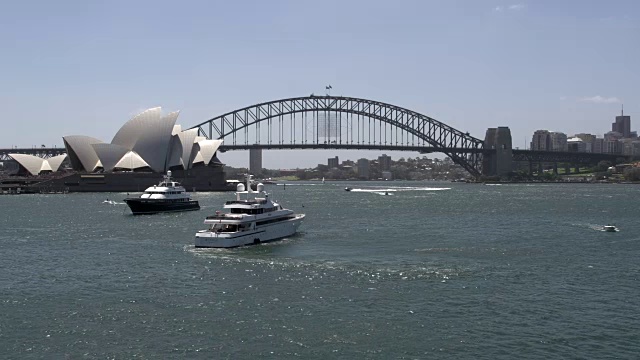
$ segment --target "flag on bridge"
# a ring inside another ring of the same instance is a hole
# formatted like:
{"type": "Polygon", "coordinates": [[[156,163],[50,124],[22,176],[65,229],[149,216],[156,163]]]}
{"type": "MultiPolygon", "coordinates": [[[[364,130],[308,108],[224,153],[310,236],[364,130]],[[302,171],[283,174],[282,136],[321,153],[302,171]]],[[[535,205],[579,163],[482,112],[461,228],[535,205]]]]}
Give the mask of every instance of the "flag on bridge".
{"type": "Polygon", "coordinates": [[[329,85],[325,87],[327,90],[332,89],[332,87],[333,86],[329,85]]]}

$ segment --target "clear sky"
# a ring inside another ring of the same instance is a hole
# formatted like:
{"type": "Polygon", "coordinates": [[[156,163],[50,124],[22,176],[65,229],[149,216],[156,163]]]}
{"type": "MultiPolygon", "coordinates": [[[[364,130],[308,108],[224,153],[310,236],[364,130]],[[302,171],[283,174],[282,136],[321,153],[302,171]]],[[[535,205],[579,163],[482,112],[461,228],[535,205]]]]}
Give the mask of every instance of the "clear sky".
{"type": "MultiPolygon", "coordinates": [[[[523,147],[537,128],[572,134],[585,132],[601,135],[608,131],[623,102],[632,120],[632,131],[640,129],[640,85],[640,0],[588,1],[534,0],[524,1],[483,0],[307,1],[132,1],[0,1],[0,104],[3,110],[0,147],[62,146],[62,136],[84,134],[108,141],[133,114],[149,107],[162,106],[165,111],[182,110],[178,122],[186,128],[228,111],[264,101],[323,93],[325,85],[332,84],[332,94],[379,100],[415,110],[482,139],[487,127],[510,126],[515,147],[523,147]]],[[[310,167],[337,153],[341,159],[376,158],[378,151],[265,151],[263,165],[268,168],[310,167]]],[[[248,152],[221,154],[220,159],[232,166],[248,166],[248,152]]],[[[386,152],[394,158],[418,154],[386,152]]]]}

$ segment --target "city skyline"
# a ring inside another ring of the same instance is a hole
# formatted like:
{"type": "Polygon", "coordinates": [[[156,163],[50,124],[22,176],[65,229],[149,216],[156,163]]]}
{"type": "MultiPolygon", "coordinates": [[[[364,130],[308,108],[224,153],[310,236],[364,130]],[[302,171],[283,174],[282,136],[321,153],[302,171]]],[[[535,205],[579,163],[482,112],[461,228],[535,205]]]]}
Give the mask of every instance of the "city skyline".
{"type": "MultiPolygon", "coordinates": [[[[639,119],[640,91],[634,86],[640,79],[634,60],[640,53],[635,44],[640,43],[640,5],[633,1],[595,2],[559,1],[479,1],[442,2],[404,1],[396,3],[376,2],[325,2],[321,4],[278,1],[267,4],[251,2],[241,4],[192,1],[182,4],[159,1],[92,3],[73,1],[40,4],[6,3],[0,18],[0,43],[6,51],[0,62],[4,73],[0,96],[6,119],[0,137],[0,147],[62,146],[61,137],[72,134],[92,134],[104,142],[114,135],[122,119],[149,107],[162,106],[170,111],[181,110],[182,124],[188,127],[229,111],[264,101],[313,94],[323,95],[331,83],[331,94],[368,98],[412,109],[481,139],[488,127],[507,126],[512,130],[514,147],[526,148],[535,129],[600,134],[606,133],[624,101],[626,115],[639,119]]],[[[379,156],[375,151],[268,151],[264,152],[263,163],[266,168],[308,167],[322,162],[332,155],[354,158],[379,156]]],[[[219,160],[232,166],[248,166],[249,152],[223,153],[219,160]]],[[[418,154],[389,152],[394,159],[418,154]]]]}

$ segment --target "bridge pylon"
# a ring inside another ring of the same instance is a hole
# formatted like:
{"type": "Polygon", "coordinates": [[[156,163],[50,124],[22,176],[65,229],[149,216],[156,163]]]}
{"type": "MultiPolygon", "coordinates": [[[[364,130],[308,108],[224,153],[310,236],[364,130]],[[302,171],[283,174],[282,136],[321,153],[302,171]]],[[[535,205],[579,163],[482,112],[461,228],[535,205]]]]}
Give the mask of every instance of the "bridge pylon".
{"type": "Polygon", "coordinates": [[[487,128],[484,143],[483,165],[482,167],[484,176],[505,176],[512,171],[513,167],[512,140],[510,129],[507,127],[487,128]]]}

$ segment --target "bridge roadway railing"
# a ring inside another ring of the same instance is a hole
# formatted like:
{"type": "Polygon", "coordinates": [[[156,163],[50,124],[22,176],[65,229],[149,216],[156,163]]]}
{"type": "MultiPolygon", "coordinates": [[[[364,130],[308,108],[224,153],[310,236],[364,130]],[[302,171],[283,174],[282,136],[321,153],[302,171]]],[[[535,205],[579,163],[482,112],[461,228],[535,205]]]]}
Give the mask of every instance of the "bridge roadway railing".
{"type": "Polygon", "coordinates": [[[44,147],[37,148],[10,148],[0,149],[0,161],[12,161],[8,154],[25,154],[38,156],[47,159],[54,156],[62,155],[68,153],[64,147],[56,148],[50,148],[44,147]]]}
{"type": "Polygon", "coordinates": [[[304,149],[331,150],[335,149],[340,150],[375,150],[398,151],[413,151],[421,153],[443,153],[447,152],[460,153],[483,154],[488,152],[481,148],[447,148],[427,146],[413,146],[391,145],[359,144],[339,144],[335,143],[319,144],[314,143],[312,144],[249,144],[221,145],[219,149],[222,152],[237,150],[264,149],[272,149],[276,150],[291,149],[304,149]]]}

